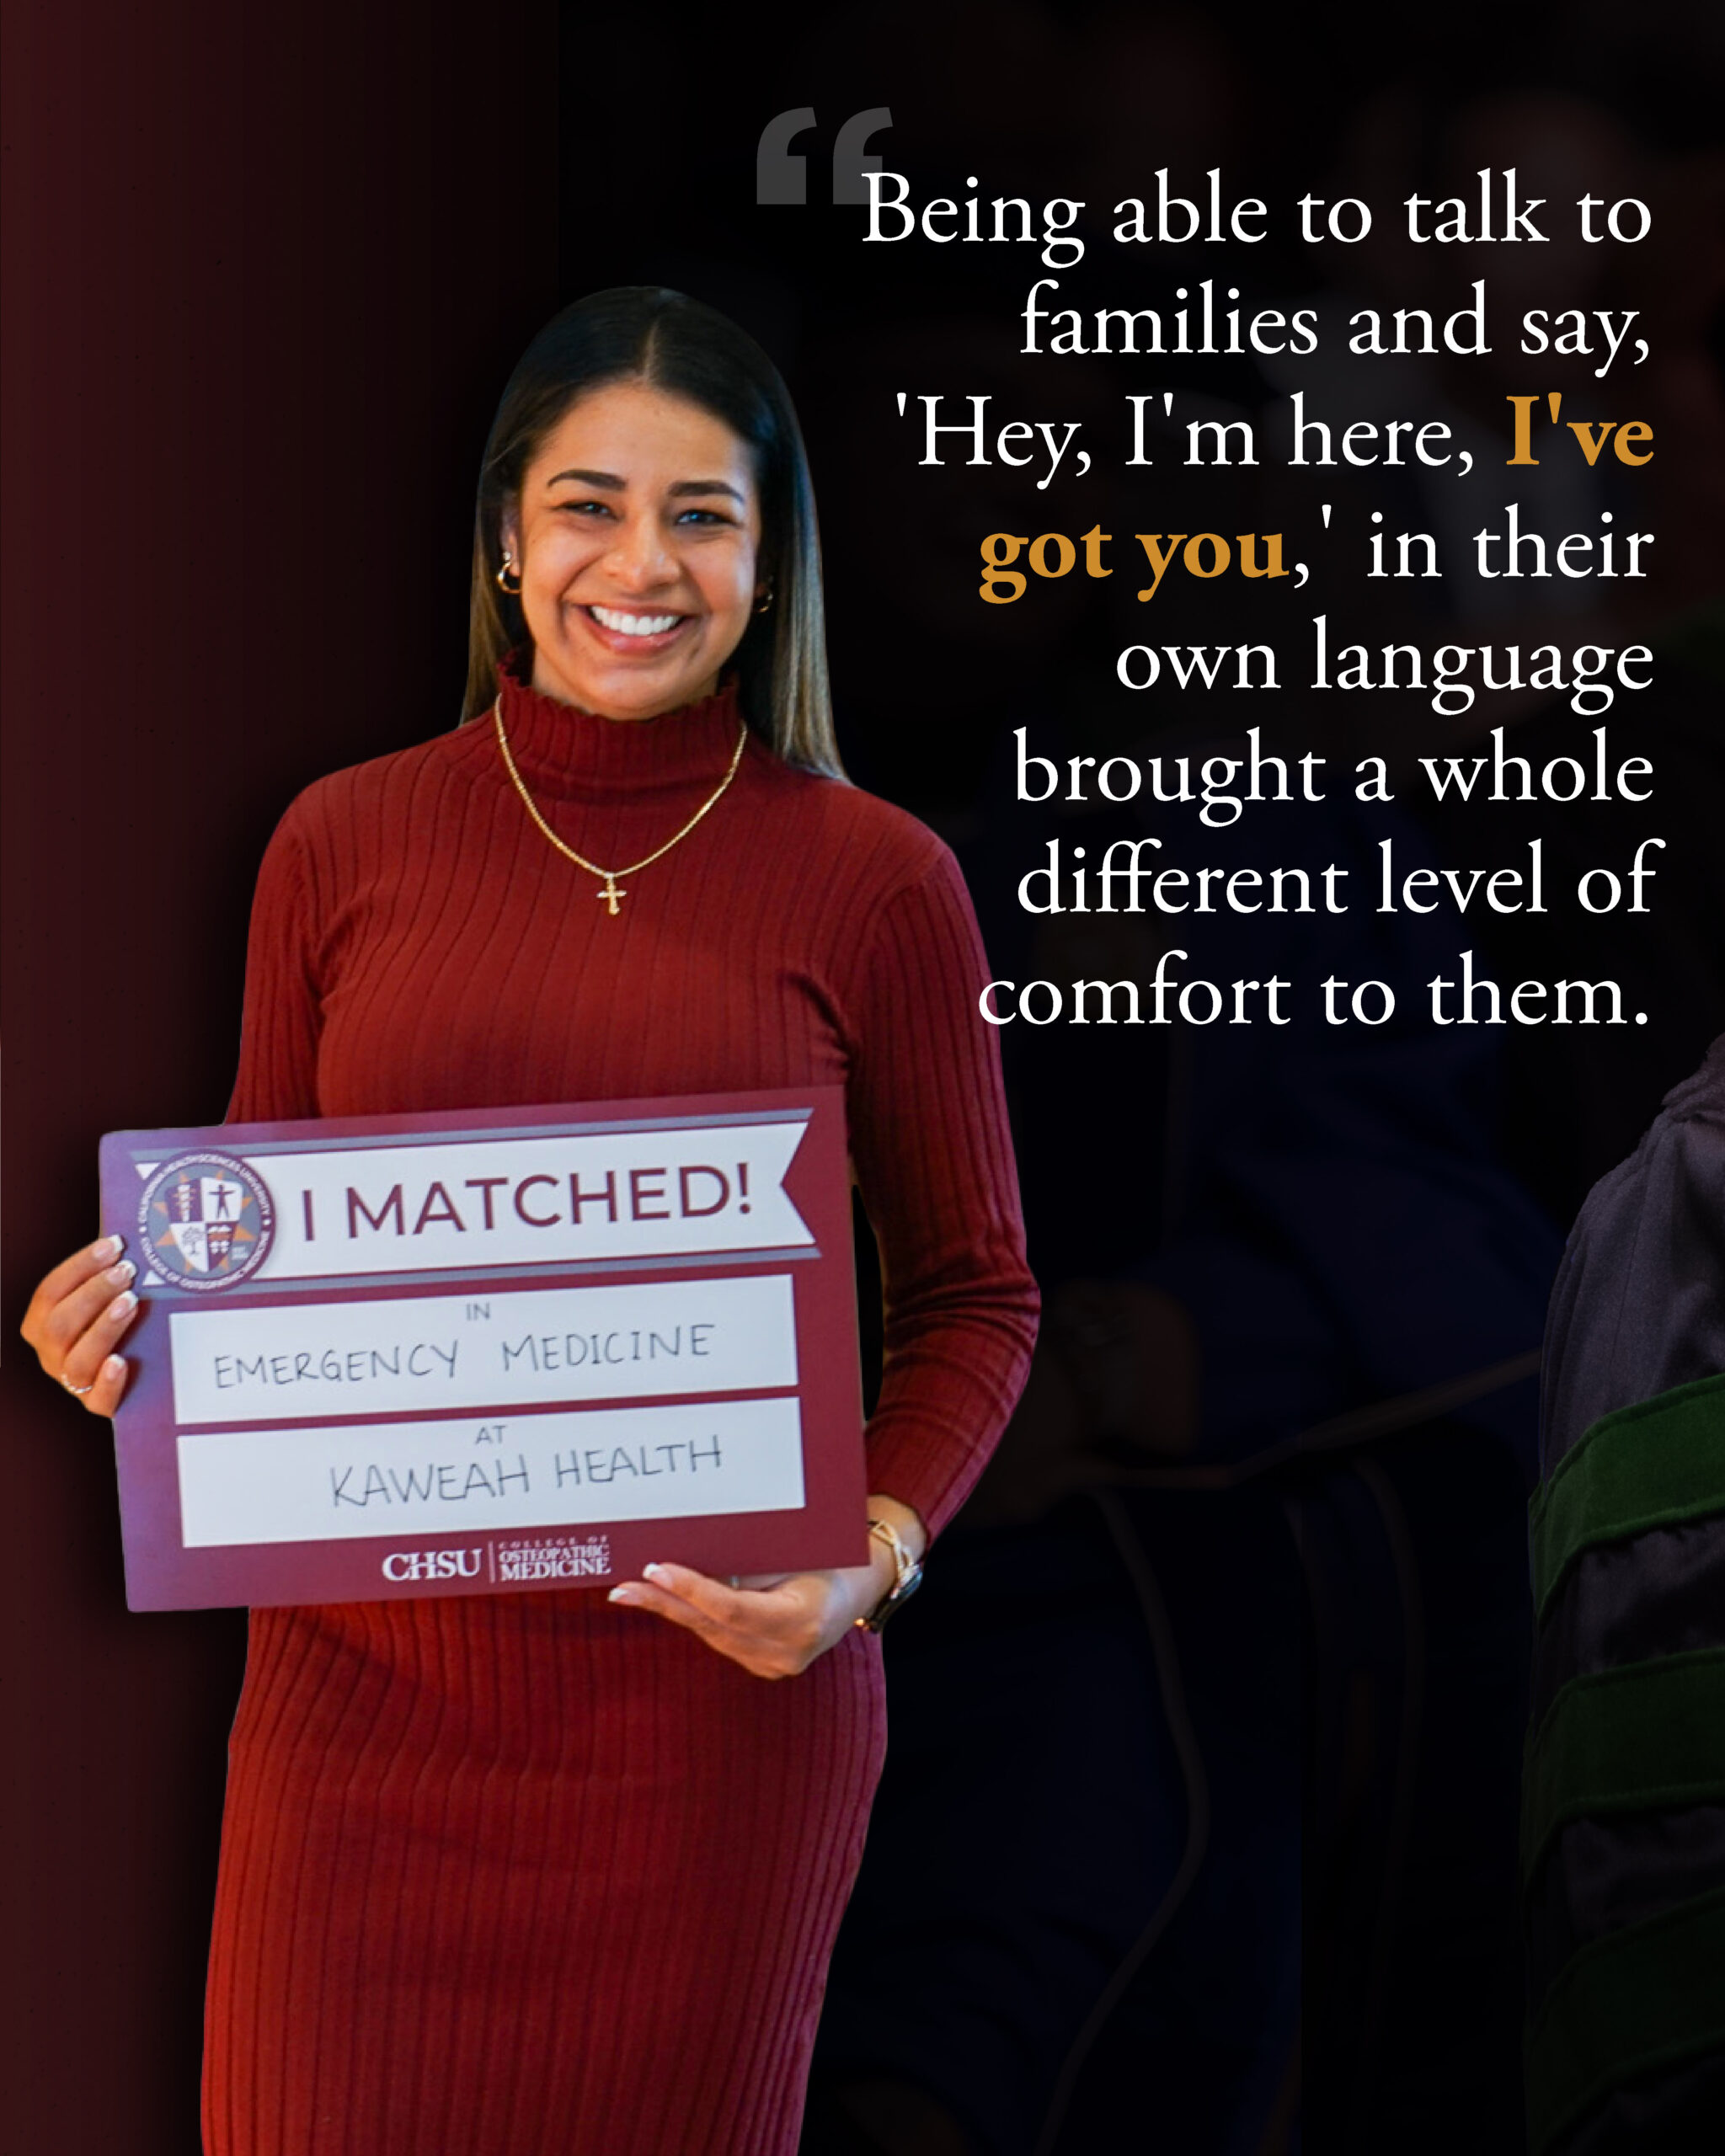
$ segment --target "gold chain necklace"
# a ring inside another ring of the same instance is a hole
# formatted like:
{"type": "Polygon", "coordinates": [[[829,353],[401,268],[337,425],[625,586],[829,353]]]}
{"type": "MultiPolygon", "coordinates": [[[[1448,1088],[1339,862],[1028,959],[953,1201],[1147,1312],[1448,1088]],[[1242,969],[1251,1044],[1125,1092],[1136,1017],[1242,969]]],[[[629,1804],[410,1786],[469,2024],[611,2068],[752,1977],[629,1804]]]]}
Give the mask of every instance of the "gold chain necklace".
{"type": "Polygon", "coordinates": [[[499,691],[493,713],[498,742],[509,776],[535,825],[558,851],[587,872],[602,879],[602,888],[595,895],[607,901],[609,915],[615,916],[619,912],[619,900],[628,894],[617,878],[636,873],[657,861],[686,837],[718,802],[736,776],[749,734],[746,719],[740,723],[738,740],[726,773],[715,791],[675,835],[647,857],[625,867],[609,870],[585,858],[558,837],[541,814],[519,771],[510,750],[502,715],[502,696],[499,691]]]}

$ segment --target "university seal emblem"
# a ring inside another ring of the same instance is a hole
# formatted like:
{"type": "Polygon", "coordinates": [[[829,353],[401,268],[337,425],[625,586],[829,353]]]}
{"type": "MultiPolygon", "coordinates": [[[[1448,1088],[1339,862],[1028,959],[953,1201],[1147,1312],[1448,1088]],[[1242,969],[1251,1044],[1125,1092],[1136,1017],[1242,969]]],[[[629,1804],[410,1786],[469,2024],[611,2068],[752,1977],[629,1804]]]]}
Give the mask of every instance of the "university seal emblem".
{"type": "Polygon", "coordinates": [[[216,1291],[234,1286],[258,1270],[270,1247],[275,1226],[269,1188],[248,1162],[213,1150],[181,1155],[154,1168],[143,1186],[139,1204],[138,1234],[148,1265],[168,1285],[199,1292],[216,1291]]]}

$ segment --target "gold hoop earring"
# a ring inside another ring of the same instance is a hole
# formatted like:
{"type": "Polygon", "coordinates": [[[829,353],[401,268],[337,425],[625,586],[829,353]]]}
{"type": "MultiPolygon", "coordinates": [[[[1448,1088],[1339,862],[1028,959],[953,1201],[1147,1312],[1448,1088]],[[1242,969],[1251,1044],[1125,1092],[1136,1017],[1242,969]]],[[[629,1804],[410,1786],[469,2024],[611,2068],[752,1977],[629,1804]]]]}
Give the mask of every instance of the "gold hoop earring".
{"type": "Polygon", "coordinates": [[[752,612],[756,616],[764,616],[771,611],[774,601],[775,591],[773,584],[770,579],[752,612]]]}
{"type": "Polygon", "coordinates": [[[522,588],[519,574],[512,584],[507,580],[510,572],[514,566],[510,552],[506,550],[504,553],[501,563],[495,573],[494,580],[499,590],[506,595],[517,595],[522,588]]]}

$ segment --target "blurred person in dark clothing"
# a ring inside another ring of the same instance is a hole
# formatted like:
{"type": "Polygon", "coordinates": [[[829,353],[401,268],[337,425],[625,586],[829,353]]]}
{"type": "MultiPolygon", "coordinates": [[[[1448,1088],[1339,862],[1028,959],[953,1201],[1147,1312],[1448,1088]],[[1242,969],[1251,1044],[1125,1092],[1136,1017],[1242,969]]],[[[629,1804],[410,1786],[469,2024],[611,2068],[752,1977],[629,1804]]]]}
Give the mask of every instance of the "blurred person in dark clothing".
{"type": "Polygon", "coordinates": [[[1636,1153],[1595,1186],[1576,1224],[1552,1298],[1546,1347],[1542,1483],[1533,1504],[1535,1588],[1539,1616],[1522,1830],[1529,1946],[1528,2111],[1531,2156],[1673,2156],[1705,2145],[1725,2113],[1725,1034],[1697,1073],[1674,1090],[1636,1153]]]}

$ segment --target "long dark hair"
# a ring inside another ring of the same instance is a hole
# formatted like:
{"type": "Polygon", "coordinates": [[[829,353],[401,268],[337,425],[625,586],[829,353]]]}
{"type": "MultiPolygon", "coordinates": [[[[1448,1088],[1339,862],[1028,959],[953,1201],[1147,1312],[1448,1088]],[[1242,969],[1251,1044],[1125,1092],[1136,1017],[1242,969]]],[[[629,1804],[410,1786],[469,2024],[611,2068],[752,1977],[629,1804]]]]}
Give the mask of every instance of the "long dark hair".
{"type": "Polygon", "coordinates": [[[755,341],[720,312],[670,289],[637,286],[597,292],[563,309],[534,339],[506,385],[483,454],[476,508],[465,719],[486,712],[497,694],[499,663],[529,638],[520,601],[498,587],[503,514],[515,500],[527,466],[570,406],[583,394],[612,382],[637,381],[697,406],[721,421],[750,447],[755,464],[763,524],[759,571],[773,594],[770,611],[753,617],[735,655],[742,712],[750,726],[787,762],[842,777],[833,727],[827,670],[818,533],[804,446],[789,396],[777,371],[755,341]]]}

